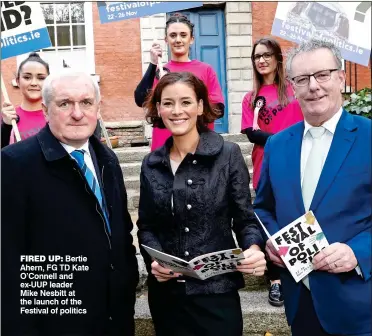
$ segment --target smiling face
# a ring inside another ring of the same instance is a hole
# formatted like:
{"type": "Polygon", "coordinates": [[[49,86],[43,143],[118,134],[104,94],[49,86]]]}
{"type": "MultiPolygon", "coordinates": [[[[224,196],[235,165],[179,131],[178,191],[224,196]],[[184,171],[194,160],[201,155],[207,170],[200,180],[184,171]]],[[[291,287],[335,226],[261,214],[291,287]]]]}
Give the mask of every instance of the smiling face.
{"type": "Polygon", "coordinates": [[[258,73],[264,77],[269,76],[276,73],[277,69],[277,60],[275,55],[272,50],[269,49],[266,45],[262,44],[258,44],[255,49],[253,54],[254,60],[254,66],[258,73]]]}
{"type": "Polygon", "coordinates": [[[158,112],[161,117],[163,122],[167,129],[171,132],[173,136],[182,136],[194,131],[197,131],[197,118],[203,114],[203,100],[198,101],[194,90],[189,86],[183,83],[179,82],[168,86],[163,89],[160,103],[157,103],[157,108],[158,112]]]}
{"type": "MultiPolygon", "coordinates": [[[[345,82],[345,74],[343,70],[340,70],[331,72],[330,79],[324,82],[318,83],[312,75],[308,85],[302,86],[298,86],[294,85],[296,96],[301,106],[305,118],[311,125],[316,126],[320,125],[331,118],[336,114],[342,105],[342,96],[341,92],[345,82]]],[[[309,75],[323,70],[336,69],[338,68],[335,57],[331,51],[325,48],[321,48],[308,52],[303,52],[294,57],[291,66],[291,78],[302,75],[309,75]]]]}
{"type": "Polygon", "coordinates": [[[42,97],[41,92],[44,81],[48,74],[46,67],[42,64],[38,62],[30,61],[23,64],[22,68],[20,69],[19,78],[17,78],[17,83],[19,87],[24,98],[30,102],[34,102],[41,101],[42,97]]]}
{"type": "Polygon", "coordinates": [[[81,147],[89,138],[94,133],[99,115],[99,103],[96,99],[95,92],[93,85],[88,78],[81,76],[79,77],[69,77],[57,79],[52,82],[52,90],[53,96],[48,106],[43,105],[44,112],[51,131],[56,138],[61,142],[77,148],[81,147]]]}
{"type": "Polygon", "coordinates": [[[174,22],[169,25],[167,29],[167,35],[165,39],[166,42],[170,47],[172,55],[178,58],[184,56],[188,56],[190,45],[194,42],[194,38],[191,34],[191,31],[187,24],[179,22],[174,22]]]}

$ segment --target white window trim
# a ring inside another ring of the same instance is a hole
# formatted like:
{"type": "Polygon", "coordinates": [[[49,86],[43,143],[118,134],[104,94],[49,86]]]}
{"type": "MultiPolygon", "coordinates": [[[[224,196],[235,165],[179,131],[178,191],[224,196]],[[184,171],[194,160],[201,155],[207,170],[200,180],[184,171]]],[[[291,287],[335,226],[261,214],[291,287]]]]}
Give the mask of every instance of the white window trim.
{"type": "MultiPolygon", "coordinates": [[[[85,27],[86,49],[87,58],[86,60],[90,74],[94,75],[96,74],[95,69],[95,55],[94,42],[93,19],[93,13],[92,2],[84,1],[84,8],[85,24],[84,22],[85,27]]],[[[17,70],[20,63],[26,58],[29,53],[17,56],[17,70]]],[[[43,57],[43,51],[41,51],[39,56],[43,57]]],[[[52,1],[41,1],[41,3],[45,2],[49,3],[52,1]]],[[[73,1],[62,1],[65,2],[75,2],[73,1]]],[[[58,0],[54,2],[59,2],[58,0]]]]}

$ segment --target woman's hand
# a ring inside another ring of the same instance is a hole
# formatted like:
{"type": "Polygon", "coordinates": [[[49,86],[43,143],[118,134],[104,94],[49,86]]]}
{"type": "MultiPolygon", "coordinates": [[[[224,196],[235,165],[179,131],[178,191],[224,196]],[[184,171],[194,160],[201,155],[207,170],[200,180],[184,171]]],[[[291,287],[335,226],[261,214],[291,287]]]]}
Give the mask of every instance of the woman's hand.
{"type": "Polygon", "coordinates": [[[257,245],[253,245],[248,249],[244,251],[245,259],[241,260],[237,263],[237,270],[243,273],[251,274],[255,276],[263,276],[266,268],[266,262],[264,253],[260,249],[257,245]]]}
{"type": "Polygon", "coordinates": [[[11,103],[7,102],[4,102],[2,108],[1,112],[2,118],[5,124],[11,125],[12,123],[12,119],[17,120],[17,115],[14,107],[11,103]]]}
{"type": "Polygon", "coordinates": [[[151,265],[152,270],[151,271],[152,274],[154,275],[158,282],[164,282],[174,278],[177,278],[183,274],[179,273],[174,273],[172,270],[162,267],[157,261],[153,261],[151,265]]]}
{"type": "Polygon", "coordinates": [[[155,65],[159,64],[158,63],[158,58],[161,57],[162,57],[162,50],[160,44],[156,43],[153,43],[152,48],[150,50],[150,62],[155,65]]]}
{"type": "Polygon", "coordinates": [[[278,252],[273,245],[272,241],[269,238],[266,243],[266,247],[265,249],[267,253],[268,257],[273,263],[274,264],[279,267],[285,268],[286,266],[282,259],[281,258],[278,252]]]}

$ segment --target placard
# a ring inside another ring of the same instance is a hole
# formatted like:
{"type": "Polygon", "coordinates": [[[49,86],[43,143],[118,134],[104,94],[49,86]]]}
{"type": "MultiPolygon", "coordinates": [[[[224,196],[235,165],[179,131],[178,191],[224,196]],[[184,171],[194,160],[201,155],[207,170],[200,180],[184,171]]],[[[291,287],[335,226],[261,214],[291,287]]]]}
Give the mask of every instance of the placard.
{"type": "Polygon", "coordinates": [[[51,46],[51,42],[42,11],[41,7],[39,2],[9,1],[1,1],[1,59],[5,59],[8,58],[51,46]]]}
{"type": "Polygon", "coordinates": [[[279,2],[277,8],[272,28],[272,35],[278,36],[284,39],[297,43],[307,40],[313,37],[334,43],[341,50],[341,54],[344,59],[363,65],[367,66],[369,62],[371,49],[371,2],[279,2]]]}

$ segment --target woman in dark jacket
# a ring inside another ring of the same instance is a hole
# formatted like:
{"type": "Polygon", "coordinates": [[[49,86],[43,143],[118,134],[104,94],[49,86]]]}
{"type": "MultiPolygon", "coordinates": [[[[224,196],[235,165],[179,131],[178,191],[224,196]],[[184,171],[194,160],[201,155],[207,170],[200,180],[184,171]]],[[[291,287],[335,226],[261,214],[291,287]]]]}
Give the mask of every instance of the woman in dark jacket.
{"type": "Polygon", "coordinates": [[[207,89],[202,81],[189,72],[167,74],[161,79],[146,103],[148,121],[157,127],[170,129],[172,135],[163,146],[146,156],[142,165],[138,228],[139,243],[188,261],[203,254],[237,247],[231,230],[234,230],[239,245],[244,251],[245,259],[238,263],[237,271],[212,277],[202,281],[181,275],[161,266],[142,249],[148,272],[149,304],[157,335],[190,335],[195,336],[222,335],[237,336],[242,334],[242,316],[238,289],[244,286],[242,272],[259,276],[263,275],[266,264],[261,248],[263,241],[253,213],[249,188],[249,174],[239,147],[236,143],[225,142],[221,136],[208,129],[206,125],[219,117],[219,111],[210,106],[207,89]]]}

